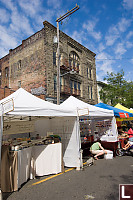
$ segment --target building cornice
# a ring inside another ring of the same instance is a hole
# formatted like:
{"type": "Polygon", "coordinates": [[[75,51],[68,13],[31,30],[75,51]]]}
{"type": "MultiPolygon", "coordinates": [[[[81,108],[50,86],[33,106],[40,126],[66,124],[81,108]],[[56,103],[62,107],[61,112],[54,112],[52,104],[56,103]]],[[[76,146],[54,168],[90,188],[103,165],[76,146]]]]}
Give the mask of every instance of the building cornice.
{"type": "MultiPolygon", "coordinates": [[[[89,54],[90,52],[93,57],[97,56],[96,55],[95,53],[91,51],[87,48],[85,47],[81,44],[66,34],[64,32],[60,31],[60,34],[66,35],[64,36],[68,38],[70,44],[75,43],[82,49],[83,49],[89,52],[89,54]]],[[[55,31],[58,29],[53,25],[47,21],[44,21],[43,24],[45,29],[45,26],[47,26],[51,28],[55,31]]]]}

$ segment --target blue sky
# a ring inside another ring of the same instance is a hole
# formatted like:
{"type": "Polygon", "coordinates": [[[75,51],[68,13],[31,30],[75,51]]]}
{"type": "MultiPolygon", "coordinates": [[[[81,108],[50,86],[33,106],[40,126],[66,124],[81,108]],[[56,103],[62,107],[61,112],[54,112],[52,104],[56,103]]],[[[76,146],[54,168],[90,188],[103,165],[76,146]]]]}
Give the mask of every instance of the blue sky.
{"type": "Polygon", "coordinates": [[[103,81],[103,79],[107,74],[107,72],[112,72],[116,73],[123,69],[125,73],[125,79],[128,81],[133,81],[133,12],[133,0],[64,0],[4,0],[0,0],[0,58],[9,53],[9,49],[13,48],[12,49],[21,44],[22,41],[36,32],[43,28],[43,21],[47,20],[55,26],[56,26],[56,19],[64,14],[69,10],[75,7],[76,3],[79,5],[80,9],[74,13],[60,24],[60,29],[74,39],[95,53],[96,53],[96,63],[97,81],[103,81]]]}

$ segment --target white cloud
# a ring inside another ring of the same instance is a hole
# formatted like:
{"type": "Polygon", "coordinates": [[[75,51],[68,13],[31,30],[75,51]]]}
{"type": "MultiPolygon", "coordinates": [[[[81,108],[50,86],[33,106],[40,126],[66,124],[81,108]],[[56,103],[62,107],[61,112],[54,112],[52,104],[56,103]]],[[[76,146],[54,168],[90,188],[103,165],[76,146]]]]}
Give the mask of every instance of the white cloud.
{"type": "Polygon", "coordinates": [[[129,72],[127,69],[125,76],[127,81],[130,82],[132,81],[132,77],[133,71],[132,68],[129,72]]]}
{"type": "Polygon", "coordinates": [[[119,32],[116,26],[112,25],[109,29],[109,30],[106,36],[105,37],[107,47],[108,46],[112,46],[119,37],[119,32]]]}
{"type": "Polygon", "coordinates": [[[105,37],[106,43],[107,46],[111,46],[115,43],[117,39],[121,38],[123,32],[126,32],[128,28],[129,28],[131,24],[131,20],[129,19],[121,18],[121,19],[116,25],[112,25],[109,29],[109,30],[105,37]]]}
{"type": "Polygon", "coordinates": [[[24,16],[23,12],[20,12],[19,8],[10,0],[7,1],[7,4],[2,0],[5,5],[6,9],[1,9],[2,13],[1,11],[0,15],[4,14],[3,15],[3,24],[1,21],[0,30],[0,42],[1,46],[0,47],[1,49],[0,54],[0,58],[6,51],[8,54],[9,50],[9,49],[14,48],[19,45],[22,40],[26,38],[23,37],[28,36],[34,33],[34,31],[32,28],[28,18],[25,16],[24,16]],[[8,21],[8,26],[6,26],[6,24],[8,21]],[[4,23],[4,27],[3,25],[4,23]]]}
{"type": "Polygon", "coordinates": [[[131,25],[131,20],[129,19],[122,18],[121,21],[118,22],[118,28],[120,32],[125,32],[130,25],[131,25]]]}
{"type": "Polygon", "coordinates": [[[95,53],[97,52],[97,47],[94,42],[91,41],[93,40],[87,40],[89,41],[85,41],[84,40],[83,45],[91,51],[95,53]]]}
{"type": "Polygon", "coordinates": [[[122,43],[118,43],[115,48],[114,51],[117,56],[117,57],[121,57],[121,55],[122,55],[127,51],[124,47],[124,44],[122,43]]]}
{"type": "Polygon", "coordinates": [[[31,18],[35,17],[38,12],[42,11],[42,7],[41,2],[40,0],[36,1],[37,0],[28,1],[30,0],[19,0],[18,3],[19,1],[19,5],[21,8],[27,15],[33,17],[31,18]]]}
{"type": "Polygon", "coordinates": [[[133,47],[133,43],[128,41],[126,41],[126,46],[128,49],[133,47]]]}
{"type": "Polygon", "coordinates": [[[101,36],[102,38],[101,33],[102,32],[98,32],[94,31],[92,34],[92,35],[94,38],[95,39],[99,41],[100,39],[101,41],[101,36]],[[94,35],[93,36],[93,34],[94,34],[94,35]]]}
{"type": "Polygon", "coordinates": [[[123,6],[127,9],[133,9],[133,0],[123,0],[123,6]]]}
{"type": "Polygon", "coordinates": [[[97,58],[95,59],[102,61],[100,60],[104,60],[110,58],[110,54],[109,56],[108,54],[104,52],[99,52],[101,53],[97,54],[97,58]]]}
{"type": "Polygon", "coordinates": [[[96,25],[98,21],[98,19],[93,19],[95,20],[88,20],[87,23],[84,23],[83,26],[84,29],[87,30],[88,34],[92,36],[92,37],[98,41],[102,39],[101,38],[102,36],[100,31],[97,32],[95,29],[96,29],[96,25]]]}
{"type": "Polygon", "coordinates": [[[60,0],[61,1],[57,0],[47,0],[47,5],[53,7],[54,9],[61,8],[61,5],[62,1],[60,0]]]}
{"type": "Polygon", "coordinates": [[[7,48],[2,47],[4,46],[0,46],[0,57],[3,57],[9,53],[9,49],[7,48]]]}
{"type": "MultiPolygon", "coordinates": [[[[44,9],[44,12],[41,16],[37,15],[40,17],[44,16],[43,17],[43,21],[42,19],[41,23],[46,20],[50,22],[51,21],[52,21],[53,16],[54,16],[58,13],[56,11],[49,9],[44,9]]],[[[36,19],[37,19],[37,18],[36,17],[36,19]]],[[[56,18],[55,19],[56,21],[56,18]]]]}
{"type": "Polygon", "coordinates": [[[2,0],[1,1],[4,5],[5,3],[5,7],[10,10],[13,11],[16,9],[15,3],[11,0],[6,0],[8,1],[2,0]]]}
{"type": "Polygon", "coordinates": [[[15,33],[17,32],[18,33],[24,32],[26,35],[33,34],[34,32],[32,28],[28,19],[29,18],[24,17],[26,16],[21,15],[16,11],[14,11],[11,16],[11,22],[10,26],[11,30],[15,33]]]}
{"type": "Polygon", "coordinates": [[[117,68],[121,69],[123,67],[120,65],[118,65],[117,68]]]}
{"type": "MultiPolygon", "coordinates": [[[[6,53],[8,53],[10,48],[14,48],[20,44],[22,40],[28,37],[33,34],[37,31],[43,28],[43,21],[47,20],[48,21],[52,21],[53,16],[55,16],[59,14],[56,9],[44,7],[43,2],[42,0],[37,0],[39,1],[33,0],[22,0],[16,1],[10,0],[4,1],[6,0],[0,0],[2,2],[3,8],[0,8],[0,34],[1,32],[0,42],[1,46],[0,47],[0,57],[4,55],[6,51],[6,53]],[[7,22],[8,26],[6,27],[7,22]]],[[[51,6],[54,5],[54,1],[49,0],[51,1],[48,1],[51,6]]],[[[62,11],[60,8],[60,12],[62,11]]]]}
{"type": "Polygon", "coordinates": [[[85,41],[85,33],[83,31],[79,32],[78,31],[74,31],[72,35],[69,37],[71,37],[75,40],[79,42],[81,45],[83,42],[84,39],[85,41]]]}
{"type": "Polygon", "coordinates": [[[131,63],[133,64],[133,59],[131,59],[131,63]]]}
{"type": "Polygon", "coordinates": [[[52,22],[53,17],[54,17],[56,21],[56,18],[60,16],[59,14],[61,14],[63,12],[61,6],[61,0],[60,2],[53,0],[49,0],[45,3],[50,7],[45,8],[42,3],[44,2],[41,0],[35,1],[37,0],[33,0],[29,2],[29,0],[20,0],[19,2],[19,6],[20,6],[22,12],[24,12],[24,15],[25,13],[27,17],[31,17],[29,18],[33,21],[32,26],[33,26],[37,29],[36,30],[43,26],[43,21],[48,20],[46,21],[52,22]]]}
{"type": "Polygon", "coordinates": [[[108,46],[112,46],[118,38],[120,36],[114,35],[110,35],[112,34],[108,35],[105,37],[107,47],[108,46]]]}
{"type": "Polygon", "coordinates": [[[127,34],[126,38],[129,39],[133,36],[133,31],[129,31],[128,36],[127,34]]]}
{"type": "Polygon", "coordinates": [[[0,7],[0,22],[3,23],[7,23],[8,22],[10,18],[10,15],[5,9],[1,9],[0,7]]]}
{"type": "MultiPolygon", "coordinates": [[[[18,2],[16,2],[12,0],[6,0],[8,1],[1,0],[4,5],[6,8],[6,15],[9,20],[9,15],[10,17],[10,19],[9,24],[7,28],[9,32],[14,32],[14,34],[19,33],[21,33],[23,36],[23,33],[32,34],[33,32],[33,31],[30,24],[28,17],[25,15],[24,14],[24,10],[22,10],[21,12],[20,7],[19,8],[17,3],[18,2]]],[[[33,14],[35,12],[32,10],[37,10],[37,8],[38,2],[37,4],[35,0],[30,1],[33,3],[29,3],[29,5],[25,4],[27,5],[24,7],[29,9],[29,13],[33,14]],[[34,9],[32,9],[33,7],[34,4],[34,9]]],[[[19,6],[22,3],[22,0],[19,0],[19,6]]],[[[23,0],[23,4],[25,1],[25,3],[28,1],[24,0],[23,0]]]]}
{"type": "Polygon", "coordinates": [[[103,43],[99,43],[98,52],[102,52],[106,47],[105,46],[103,43]]]}
{"type": "MultiPolygon", "coordinates": [[[[3,50],[5,47],[9,49],[16,46],[17,45],[17,41],[15,37],[11,36],[8,32],[8,31],[5,27],[0,25],[0,33],[1,37],[0,38],[1,47],[3,47],[3,50]]],[[[4,52],[4,50],[2,51],[4,52]]]]}
{"type": "Polygon", "coordinates": [[[83,27],[84,28],[88,30],[88,32],[93,32],[96,25],[96,21],[92,20],[88,20],[86,24],[84,22],[83,27]]]}
{"type": "Polygon", "coordinates": [[[97,76],[98,80],[101,80],[102,81],[103,79],[107,74],[108,71],[110,73],[115,70],[113,68],[112,66],[114,62],[115,61],[111,60],[111,56],[108,54],[104,52],[100,52],[102,53],[97,54],[96,60],[97,72],[97,76]]]}

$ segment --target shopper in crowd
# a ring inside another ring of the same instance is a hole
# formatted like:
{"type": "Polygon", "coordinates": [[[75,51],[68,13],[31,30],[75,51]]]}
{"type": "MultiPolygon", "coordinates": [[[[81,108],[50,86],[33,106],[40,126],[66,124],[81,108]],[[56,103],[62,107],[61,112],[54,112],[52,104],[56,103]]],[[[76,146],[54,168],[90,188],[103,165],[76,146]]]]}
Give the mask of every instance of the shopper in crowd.
{"type": "Polygon", "coordinates": [[[133,149],[133,142],[126,140],[124,142],[125,145],[123,149],[126,150],[128,150],[133,149]]]}
{"type": "Polygon", "coordinates": [[[90,148],[90,152],[96,156],[93,157],[97,160],[98,160],[98,156],[100,156],[108,153],[107,152],[104,148],[103,148],[101,144],[101,140],[99,139],[98,138],[97,142],[94,143],[90,148]]]}

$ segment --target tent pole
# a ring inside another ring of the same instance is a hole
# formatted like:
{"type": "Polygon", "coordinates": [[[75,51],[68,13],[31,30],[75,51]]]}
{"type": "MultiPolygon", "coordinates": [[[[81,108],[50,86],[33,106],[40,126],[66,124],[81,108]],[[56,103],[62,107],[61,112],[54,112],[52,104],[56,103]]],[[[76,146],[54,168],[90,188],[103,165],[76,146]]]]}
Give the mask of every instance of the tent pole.
{"type": "MultiPolygon", "coordinates": [[[[76,130],[79,135],[78,134],[77,141],[78,141],[78,147],[79,147],[79,158],[80,159],[79,162],[80,162],[80,166],[77,167],[76,170],[82,170],[83,169],[83,156],[82,155],[83,154],[83,150],[81,149],[81,137],[80,137],[80,122],[79,122],[79,115],[77,114],[77,119],[76,120],[77,120],[77,130],[76,130]]],[[[78,113],[78,112],[77,112],[78,113]]]]}
{"type": "MultiPolygon", "coordinates": [[[[1,103],[1,112],[2,110],[1,114],[0,119],[1,117],[0,121],[1,125],[0,132],[0,181],[1,179],[1,165],[2,167],[1,159],[2,155],[1,157],[2,151],[2,142],[3,128],[3,106],[1,103]]],[[[0,200],[2,200],[2,191],[0,187],[0,200]]],[[[1,183],[1,185],[2,185],[2,184],[1,183]]]]}

